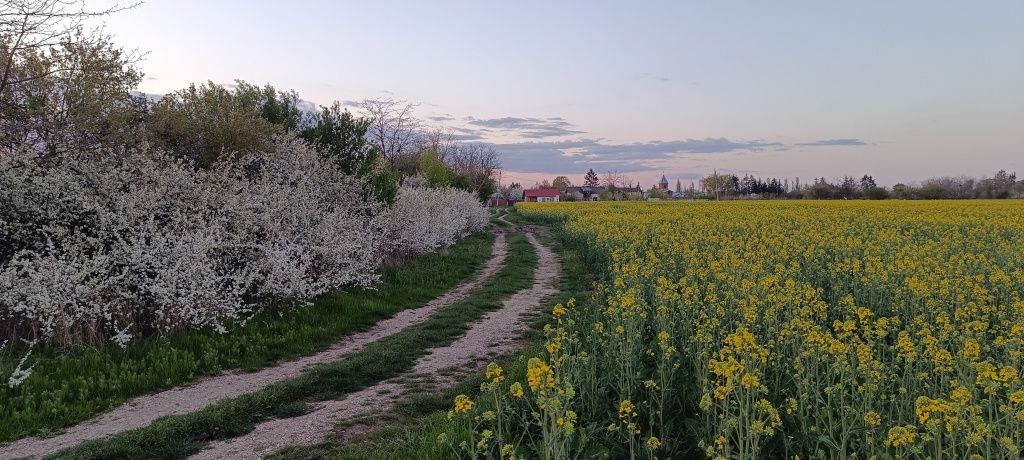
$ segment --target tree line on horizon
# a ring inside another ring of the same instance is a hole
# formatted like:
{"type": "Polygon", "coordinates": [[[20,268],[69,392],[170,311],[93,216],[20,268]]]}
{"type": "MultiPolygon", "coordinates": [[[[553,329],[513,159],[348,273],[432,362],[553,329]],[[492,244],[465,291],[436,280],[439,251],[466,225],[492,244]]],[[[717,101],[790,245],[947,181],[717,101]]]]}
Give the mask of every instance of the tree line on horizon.
{"type": "MultiPolygon", "coordinates": [[[[742,177],[734,174],[714,174],[705,176],[685,187],[678,178],[673,189],[675,198],[694,199],[820,199],[867,199],[872,200],[895,199],[993,199],[1024,198],[1024,180],[1017,180],[1016,173],[1000,170],[990,177],[975,178],[967,176],[930,178],[918,184],[898,183],[890,187],[879,186],[871,175],[866,174],[857,179],[849,175],[833,182],[823,177],[816,178],[809,184],[802,184],[798,178],[792,181],[787,178],[762,178],[747,174],[742,177]]],[[[590,168],[584,176],[583,186],[603,188],[601,199],[631,199],[664,198],[664,193],[656,183],[643,193],[613,193],[624,190],[643,190],[638,182],[634,183],[629,177],[622,173],[611,171],[599,175],[590,168]]],[[[550,181],[546,179],[533,184],[534,188],[557,188],[561,190],[574,186],[573,182],[566,175],[560,175],[550,181]]],[[[522,184],[514,183],[502,189],[503,194],[508,196],[516,190],[522,192],[522,184]]]]}

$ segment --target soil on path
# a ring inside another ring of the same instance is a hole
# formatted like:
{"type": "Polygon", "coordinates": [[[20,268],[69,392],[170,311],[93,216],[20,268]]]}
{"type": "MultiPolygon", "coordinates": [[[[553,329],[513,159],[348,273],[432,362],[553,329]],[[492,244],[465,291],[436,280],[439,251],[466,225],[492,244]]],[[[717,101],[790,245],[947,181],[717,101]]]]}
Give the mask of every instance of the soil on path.
{"type": "Polygon", "coordinates": [[[533,234],[527,233],[527,237],[539,255],[538,265],[532,276],[532,286],[512,295],[503,302],[501,308],[488,314],[481,320],[473,324],[466,334],[447,346],[432,349],[417,361],[413,371],[351,394],[340,400],[326,401],[316,404],[311,412],[297,417],[273,420],[257,425],[253,431],[241,437],[215,442],[191,459],[254,459],[261,458],[288,446],[316,444],[325,441],[337,424],[355,419],[370,413],[380,414],[391,410],[407,389],[402,382],[412,379],[430,379],[437,389],[449,387],[456,383],[447,370],[477,371],[493,356],[509,354],[515,350],[528,326],[523,319],[523,315],[539,307],[543,299],[558,292],[556,287],[561,271],[560,261],[555,253],[537,241],[533,234]]]}
{"type": "Polygon", "coordinates": [[[310,367],[339,360],[346,355],[360,350],[370,343],[427,320],[436,310],[464,299],[498,272],[504,265],[508,249],[505,234],[498,232],[493,245],[491,257],[473,278],[455,287],[420,307],[399,312],[390,318],[379,322],[368,330],[347,336],[335,344],[315,354],[250,373],[230,372],[202,379],[193,384],[135,398],[97,417],[81,423],[55,436],[47,438],[29,437],[18,440],[0,448],[0,458],[39,458],[84,442],[147,426],[160,417],[183,414],[197,411],[223,400],[254,392],[278,382],[297,377],[310,367]]]}

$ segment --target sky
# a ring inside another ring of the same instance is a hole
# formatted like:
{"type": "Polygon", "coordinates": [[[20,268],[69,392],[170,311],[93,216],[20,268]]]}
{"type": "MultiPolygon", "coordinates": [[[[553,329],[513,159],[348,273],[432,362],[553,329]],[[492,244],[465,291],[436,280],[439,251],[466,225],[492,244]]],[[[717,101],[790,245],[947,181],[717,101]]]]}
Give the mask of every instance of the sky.
{"type": "Polygon", "coordinates": [[[417,113],[427,124],[447,127],[467,141],[492,143],[502,155],[502,182],[533,182],[563,174],[578,184],[587,170],[620,172],[647,188],[662,176],[688,183],[713,172],[802,179],[871,175],[882,185],[919,181],[933,176],[990,175],[1000,169],[1024,173],[1024,1],[633,1],[316,1],[148,0],[139,7],[103,19],[116,44],[144,52],[142,92],[163,94],[197,82],[231,83],[237,79],[298,91],[302,98],[320,104],[386,96],[418,104],[417,113]]]}

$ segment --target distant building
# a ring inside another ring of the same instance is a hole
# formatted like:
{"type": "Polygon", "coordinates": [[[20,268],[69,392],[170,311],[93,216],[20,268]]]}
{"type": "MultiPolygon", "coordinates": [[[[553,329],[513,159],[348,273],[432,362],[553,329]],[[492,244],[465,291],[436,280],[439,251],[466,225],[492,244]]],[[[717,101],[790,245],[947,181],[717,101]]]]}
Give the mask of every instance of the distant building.
{"type": "Polygon", "coordinates": [[[530,189],[524,191],[525,202],[559,202],[560,189],[556,188],[540,188],[538,189],[530,189]]]}
{"type": "Polygon", "coordinates": [[[564,194],[574,197],[576,201],[598,201],[600,192],[606,189],[603,187],[576,186],[572,187],[568,187],[564,190],[564,194]]]}

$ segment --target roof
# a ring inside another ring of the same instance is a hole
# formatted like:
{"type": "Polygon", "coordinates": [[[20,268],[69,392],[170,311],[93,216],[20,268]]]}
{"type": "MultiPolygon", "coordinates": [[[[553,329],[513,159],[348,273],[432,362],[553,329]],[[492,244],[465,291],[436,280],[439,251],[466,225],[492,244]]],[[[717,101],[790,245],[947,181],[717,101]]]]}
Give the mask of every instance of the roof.
{"type": "Polygon", "coordinates": [[[664,184],[668,184],[668,180],[667,180],[666,176],[663,175],[659,183],[664,184]]]}
{"type": "Polygon", "coordinates": [[[606,187],[600,186],[573,186],[565,188],[565,193],[578,193],[576,192],[585,193],[590,193],[602,191],[606,187]]]}
{"type": "Polygon", "coordinates": [[[529,189],[524,191],[524,197],[554,197],[559,196],[560,192],[559,188],[540,188],[538,189],[529,189]]]}

